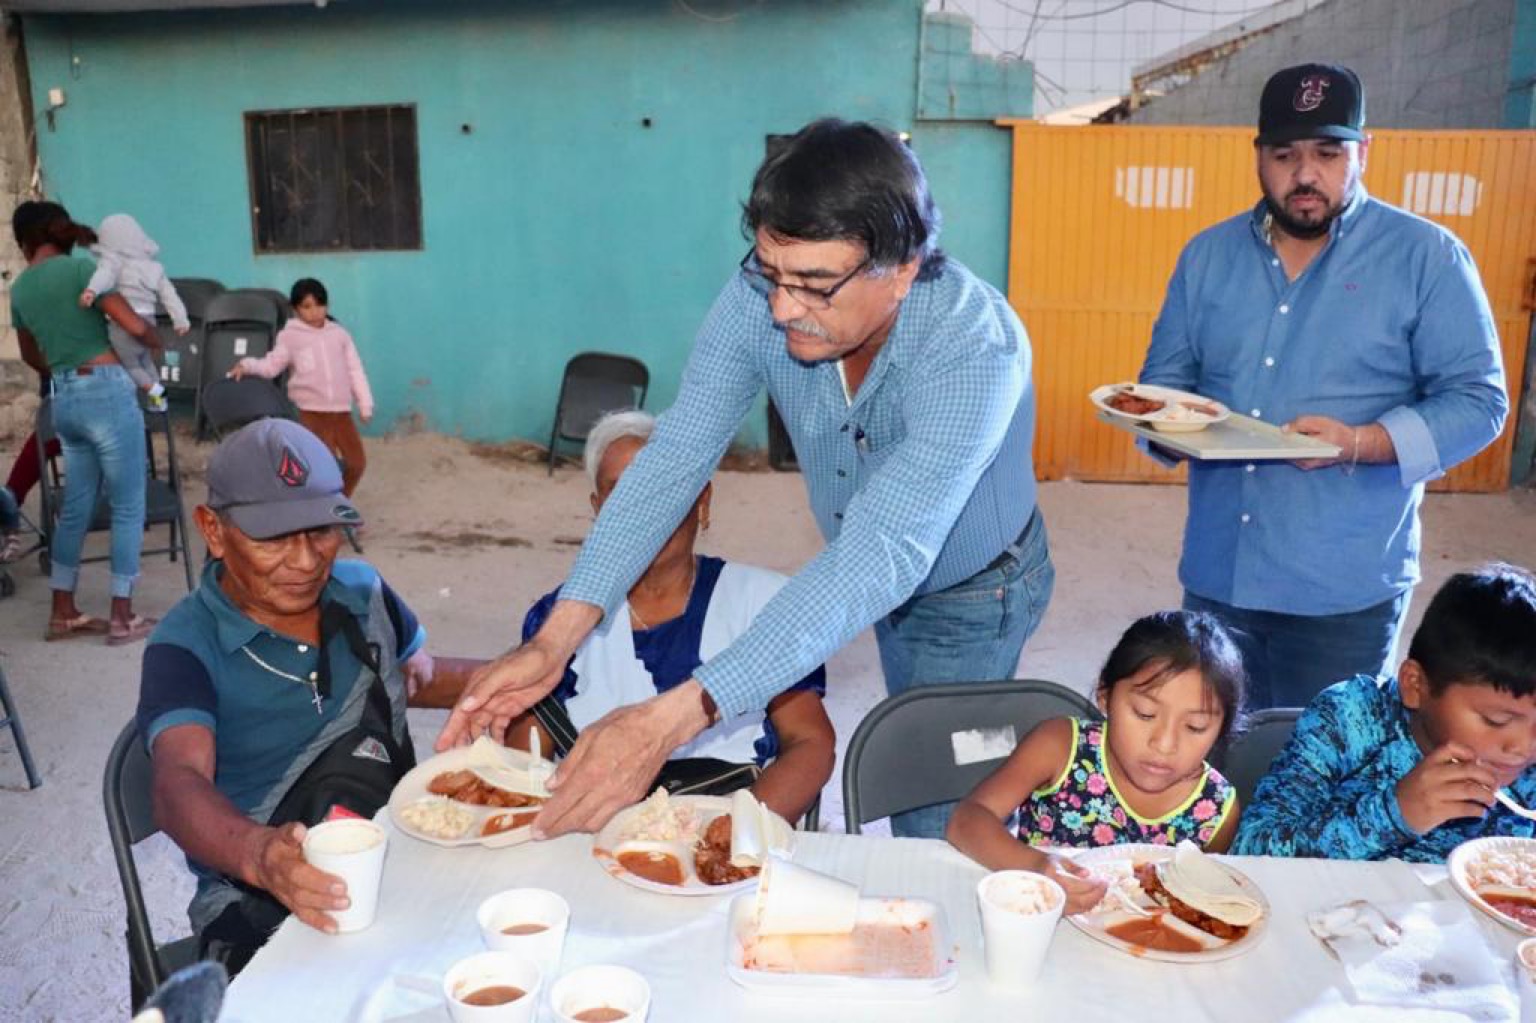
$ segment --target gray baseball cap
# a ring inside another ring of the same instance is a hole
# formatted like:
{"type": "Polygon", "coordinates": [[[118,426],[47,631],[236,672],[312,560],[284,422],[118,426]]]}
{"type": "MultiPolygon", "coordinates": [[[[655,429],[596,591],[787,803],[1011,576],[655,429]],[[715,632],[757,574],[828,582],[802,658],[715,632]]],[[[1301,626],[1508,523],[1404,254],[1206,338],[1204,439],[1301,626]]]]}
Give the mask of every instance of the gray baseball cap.
{"type": "Polygon", "coordinates": [[[268,417],[247,425],[223,440],[211,457],[207,472],[209,508],[229,517],[242,532],[253,539],[265,540],[294,532],[334,525],[362,525],[362,516],[342,491],[342,474],[334,456],[316,436],[296,422],[268,417]]]}

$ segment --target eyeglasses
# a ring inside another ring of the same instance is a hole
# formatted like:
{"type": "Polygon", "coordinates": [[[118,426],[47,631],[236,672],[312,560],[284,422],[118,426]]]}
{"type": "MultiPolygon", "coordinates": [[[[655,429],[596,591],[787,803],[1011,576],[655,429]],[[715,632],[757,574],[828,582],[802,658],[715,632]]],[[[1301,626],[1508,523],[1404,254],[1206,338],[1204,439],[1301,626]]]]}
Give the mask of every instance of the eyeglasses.
{"type": "Polygon", "coordinates": [[[744,256],[740,262],[739,269],[749,286],[766,298],[770,298],[775,291],[781,289],[798,303],[808,308],[822,310],[829,308],[836,294],[872,264],[872,259],[868,256],[847,274],[828,288],[817,288],[804,285],[784,284],[766,274],[756,262],[755,245],[744,256]]]}

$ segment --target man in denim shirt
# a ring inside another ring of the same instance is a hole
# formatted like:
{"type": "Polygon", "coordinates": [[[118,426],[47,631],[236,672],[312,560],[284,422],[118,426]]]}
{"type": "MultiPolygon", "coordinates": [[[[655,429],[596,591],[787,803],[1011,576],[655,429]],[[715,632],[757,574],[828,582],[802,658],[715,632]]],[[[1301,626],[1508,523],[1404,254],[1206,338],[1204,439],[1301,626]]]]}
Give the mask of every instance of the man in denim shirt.
{"type": "MultiPolygon", "coordinates": [[[[1031,452],[1035,410],[1029,339],[1005,297],[937,248],[939,215],[918,162],[896,134],[870,125],[824,119],[808,125],[760,167],[742,218],[753,244],[723,288],[699,333],[677,399],[607,501],[548,619],[526,645],[478,673],[440,743],[497,727],[551,690],[582,639],[617,607],[694,501],[745,417],[766,389],[789,429],[825,546],[758,614],[749,628],[681,684],[650,700],[618,709],[588,727],[553,781],[556,792],[535,827],[548,833],[601,826],[616,809],[637,799],[663,759],[720,715],[733,718],[758,709],[873,624],[890,693],[923,683],[1012,677],[1024,642],[1042,616],[1054,578],[1036,498],[1031,452]]],[[[942,837],[949,809],[941,805],[895,820],[896,833],[942,837]]]]}
{"type": "Polygon", "coordinates": [[[1468,251],[1449,231],[1368,196],[1361,182],[1368,149],[1361,84],[1348,68],[1310,64],[1278,71],[1265,86],[1255,147],[1262,198],[1252,210],[1203,231],[1183,250],[1170,284],[1140,379],[1213,397],[1241,413],[1338,446],[1338,458],[1303,461],[1190,462],[1188,518],[1180,574],[1187,608],[1212,612],[1234,628],[1245,653],[1251,706],[1302,706],[1330,683],[1359,674],[1376,675],[1387,665],[1419,568],[1419,510],[1425,483],[1478,452],[1499,434],[1508,410],[1500,352],[1489,304],[1468,251]]]}

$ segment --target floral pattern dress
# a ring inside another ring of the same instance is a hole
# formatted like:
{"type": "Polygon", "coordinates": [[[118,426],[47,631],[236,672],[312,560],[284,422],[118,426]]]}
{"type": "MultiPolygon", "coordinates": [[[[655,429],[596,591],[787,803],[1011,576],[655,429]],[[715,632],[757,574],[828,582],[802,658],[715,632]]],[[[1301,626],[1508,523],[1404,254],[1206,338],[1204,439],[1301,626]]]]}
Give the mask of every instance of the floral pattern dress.
{"type": "Polygon", "coordinates": [[[1140,817],[1121,800],[1103,753],[1109,722],[1089,719],[1073,719],[1073,748],[1065,767],[1052,785],[1034,792],[1019,808],[1018,838],[1033,846],[1060,846],[1086,848],[1133,843],[1173,845],[1188,838],[1204,848],[1218,832],[1235,805],[1235,789],[1218,771],[1206,764],[1200,779],[1184,802],[1156,820],[1140,817]]]}

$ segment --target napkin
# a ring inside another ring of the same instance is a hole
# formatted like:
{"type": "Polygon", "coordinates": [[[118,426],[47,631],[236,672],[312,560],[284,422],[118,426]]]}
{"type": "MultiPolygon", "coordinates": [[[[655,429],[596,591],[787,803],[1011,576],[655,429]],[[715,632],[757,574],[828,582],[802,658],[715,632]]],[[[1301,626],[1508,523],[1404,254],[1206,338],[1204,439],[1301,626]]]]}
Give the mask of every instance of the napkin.
{"type": "Polygon", "coordinates": [[[1168,892],[1181,901],[1225,923],[1235,926],[1251,926],[1259,920],[1263,912],[1261,902],[1245,893],[1229,873],[1208,857],[1192,842],[1185,840],[1176,845],[1173,860],[1158,865],[1158,877],[1168,892]]]}
{"type": "Polygon", "coordinates": [[[1309,929],[1343,963],[1353,1002],[1363,1005],[1433,1008],[1461,1013],[1475,1020],[1514,1020],[1518,1011],[1516,1001],[1504,985],[1493,954],[1464,903],[1452,901],[1377,903],[1355,900],[1311,913],[1307,919],[1309,929]]]}

